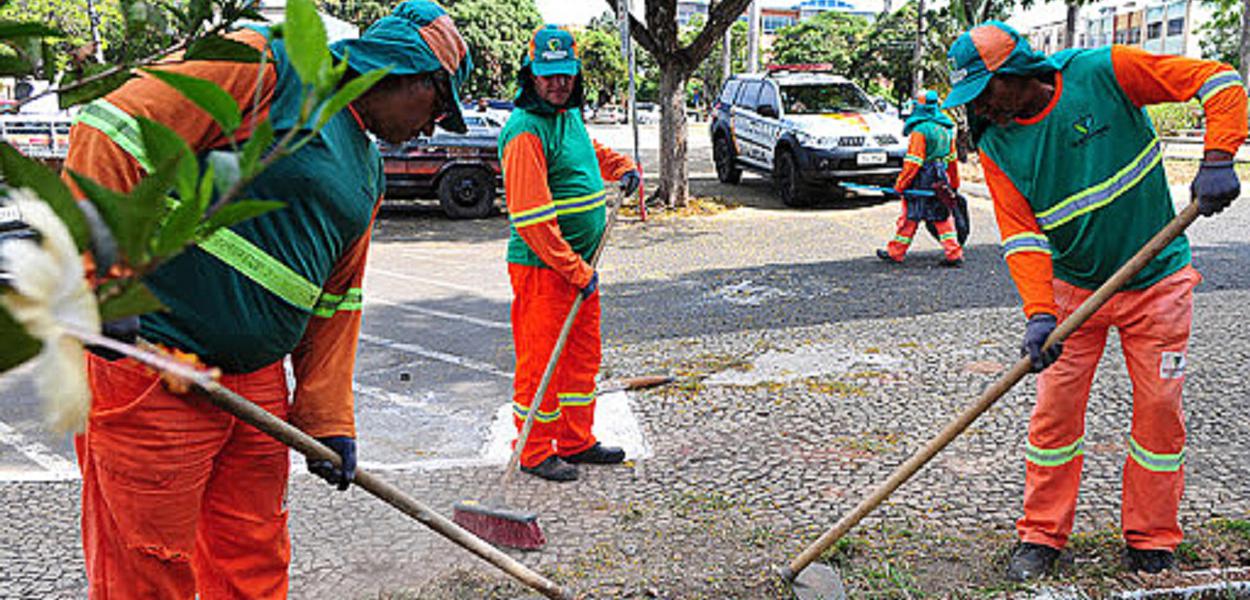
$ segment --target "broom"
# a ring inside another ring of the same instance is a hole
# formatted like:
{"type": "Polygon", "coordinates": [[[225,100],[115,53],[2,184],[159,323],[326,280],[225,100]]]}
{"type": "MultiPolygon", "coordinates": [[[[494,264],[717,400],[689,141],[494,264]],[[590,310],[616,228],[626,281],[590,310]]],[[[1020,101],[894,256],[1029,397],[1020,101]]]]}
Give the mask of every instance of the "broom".
{"type": "MultiPolygon", "coordinates": [[[[519,463],[520,455],[525,446],[541,401],[547,390],[580,308],[584,300],[581,294],[577,293],[560,332],[513,449],[510,459],[501,476],[492,500],[488,502],[479,502],[475,500],[463,500],[453,505],[453,522],[481,538],[500,546],[535,551],[545,545],[546,539],[538,523],[536,514],[509,508],[502,502],[502,497],[519,463]]],[[[622,194],[618,194],[608,211],[608,219],[595,251],[589,263],[592,268],[596,268],[616,218],[615,206],[619,203],[622,194]]]]}

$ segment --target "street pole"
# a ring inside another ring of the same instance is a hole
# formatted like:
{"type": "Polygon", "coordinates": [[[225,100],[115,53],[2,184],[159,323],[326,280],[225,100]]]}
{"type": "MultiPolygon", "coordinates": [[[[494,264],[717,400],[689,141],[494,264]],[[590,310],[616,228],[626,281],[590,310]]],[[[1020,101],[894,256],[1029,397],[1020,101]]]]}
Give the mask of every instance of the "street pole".
{"type": "Polygon", "coordinates": [[[925,0],[918,0],[917,5],[916,30],[915,43],[912,62],[914,71],[912,93],[913,97],[918,94],[922,89],[924,78],[921,63],[923,57],[924,25],[925,0]]]}
{"type": "Polygon", "coordinates": [[[760,23],[760,8],[757,0],[753,0],[750,4],[748,20],[748,60],[747,71],[751,73],[755,73],[759,71],[759,45],[760,23]]]}
{"type": "Polygon", "coordinates": [[[98,24],[98,19],[93,0],[86,0],[86,4],[94,49],[95,58],[99,63],[104,64],[104,57],[101,38],[99,33],[98,24]]]}
{"type": "MultiPolygon", "coordinates": [[[[629,80],[628,85],[627,112],[631,124],[633,137],[633,157],[636,165],[641,166],[639,135],[636,107],[635,55],[632,42],[630,29],[631,23],[630,0],[618,0],[620,19],[620,30],[622,49],[627,66],[629,80]]],[[[645,191],[643,192],[639,201],[639,212],[641,220],[646,221],[645,191]]]]}
{"type": "Polygon", "coordinates": [[[1240,59],[1240,67],[1239,71],[1243,81],[1247,81],[1250,76],[1250,0],[1244,0],[1243,4],[1240,37],[1239,53],[1240,59]]]}
{"type": "Polygon", "coordinates": [[[723,37],[722,68],[722,81],[726,81],[732,76],[732,25],[725,30],[723,37]]]}

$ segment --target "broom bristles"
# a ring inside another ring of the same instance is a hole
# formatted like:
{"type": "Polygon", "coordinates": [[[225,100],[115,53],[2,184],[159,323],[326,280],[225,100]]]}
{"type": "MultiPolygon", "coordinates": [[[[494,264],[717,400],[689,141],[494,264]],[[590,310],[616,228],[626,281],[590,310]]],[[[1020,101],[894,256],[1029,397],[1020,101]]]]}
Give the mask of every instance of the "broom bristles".
{"type": "Polygon", "coordinates": [[[546,540],[534,514],[504,508],[487,506],[472,500],[466,500],[455,504],[453,508],[453,521],[462,527],[494,545],[526,550],[535,550],[544,547],[546,540]]]}

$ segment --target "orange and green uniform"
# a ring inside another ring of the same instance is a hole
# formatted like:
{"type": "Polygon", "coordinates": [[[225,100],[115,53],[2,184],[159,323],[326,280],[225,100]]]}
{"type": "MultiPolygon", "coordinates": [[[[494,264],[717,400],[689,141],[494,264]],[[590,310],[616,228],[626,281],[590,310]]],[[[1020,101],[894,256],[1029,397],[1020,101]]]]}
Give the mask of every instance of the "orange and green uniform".
{"type": "Polygon", "coordinates": [[[592,141],[585,129],[580,108],[557,109],[539,100],[514,111],[500,135],[500,150],[511,233],[506,256],[513,292],[512,320],[516,360],[513,407],[518,431],[529,411],[536,409],[535,422],[521,456],[521,465],[532,468],[553,455],[570,456],[591,448],[596,441],[591,432],[594,418],[596,376],[601,362],[600,305],[598,292],[583,302],[547,392],[536,407],[530,406],[564,321],[579,290],[588,284],[594,271],[588,263],[602,235],[606,221],[604,180],[615,180],[636,167],[628,158],[592,141]]]}
{"type": "MultiPolygon", "coordinates": [[[[152,342],[198,355],[204,362],[224,370],[222,383],[314,436],[355,436],[351,383],[361,312],[361,284],[373,218],[384,186],[380,155],[353,109],[335,114],[317,137],[293,155],[281,159],[249,185],[242,197],[282,200],[286,207],[240,224],[165,263],[144,281],[169,310],[142,316],[141,335],[152,342]],[[290,402],[282,360],[289,354],[294,374],[294,394],[290,402]]],[[[88,368],[94,399],[86,432],[76,440],[83,477],[83,539],[91,598],[285,598],[290,551],[284,498],[289,469],[287,448],[199,398],[173,395],[158,383],[157,376],[128,358],[111,362],[92,354],[88,368]]],[[[198,153],[229,146],[213,119],[157,79],[141,76],[83,110],[72,130],[67,168],[116,190],[129,190],[148,171],[134,116],[143,116],[173,129],[198,153]]],[[[288,60],[281,40],[269,45],[270,60],[261,73],[256,64],[173,60],[159,68],[216,82],[243,107],[250,107],[238,139],[246,139],[255,123],[268,116],[281,136],[297,124],[301,85],[288,60]]],[[[266,46],[263,32],[246,30],[232,36],[258,49],[266,46]]]]}
{"type": "MultiPolygon", "coordinates": [[[[1003,127],[989,126],[979,142],[982,164],[993,199],[1007,263],[1029,316],[1045,312],[1065,319],[1175,215],[1158,139],[1142,107],[1152,103],[1200,100],[1207,114],[1206,148],[1235,152],[1246,136],[1246,93],[1238,74],[1220,63],[1151,54],[1124,45],[1055,54],[1054,97],[1039,115],[1003,127]]],[[[1092,381],[1110,326],[1118,329],[1133,387],[1134,412],[1123,475],[1122,527],[1125,540],[1132,548],[1174,550],[1183,537],[1176,515],[1183,488],[1185,437],[1181,400],[1192,311],[1192,290],[1201,278],[1190,265],[1189,241],[1182,235],[1167,247],[1100,310],[1066,340],[1061,358],[1039,375],[1037,398],[1027,439],[1024,515],[1016,525],[1022,541],[1062,548],[1072,531],[1084,446],[1084,416],[1092,381]]]]}
{"type": "MultiPolygon", "coordinates": [[[[902,171],[898,175],[894,188],[903,198],[901,204],[902,212],[897,222],[895,237],[887,244],[887,251],[893,260],[902,262],[912,242],[920,221],[915,218],[916,208],[912,203],[921,202],[938,203],[937,199],[909,199],[902,193],[909,189],[929,189],[919,185],[919,179],[928,179],[940,174],[945,176],[952,190],[957,190],[960,184],[955,146],[954,124],[938,111],[936,93],[929,92],[916,97],[916,109],[905,125],[905,132],[908,136],[909,144],[902,171]],[[921,172],[926,169],[933,175],[922,177],[921,172]]],[[[933,221],[947,261],[962,260],[963,251],[959,242],[953,216],[947,210],[947,218],[933,221]]]]}

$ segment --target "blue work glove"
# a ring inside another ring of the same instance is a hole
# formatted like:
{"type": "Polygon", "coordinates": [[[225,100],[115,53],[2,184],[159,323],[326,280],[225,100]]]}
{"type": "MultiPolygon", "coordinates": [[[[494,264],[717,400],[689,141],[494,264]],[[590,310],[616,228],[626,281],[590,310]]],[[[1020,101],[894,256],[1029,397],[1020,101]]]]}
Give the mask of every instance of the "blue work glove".
{"type": "Polygon", "coordinates": [[[625,196],[632,196],[638,189],[641,183],[641,174],[635,169],[624,173],[618,181],[618,185],[625,196]]]}
{"type": "Polygon", "coordinates": [[[1056,327],[1057,321],[1056,316],[1045,313],[1038,313],[1029,318],[1021,350],[1021,355],[1029,357],[1032,363],[1031,372],[1040,372],[1055,362],[1059,357],[1062,351],[1062,342],[1058,342],[1043,351],[1043,346],[1046,340],[1056,327]]]}
{"type": "Polygon", "coordinates": [[[1191,194],[1198,201],[1200,215],[1211,216],[1221,211],[1240,195],[1240,183],[1235,173],[1233,160],[1229,159],[1225,161],[1203,161],[1197,175],[1191,184],[1191,194]]]}
{"type": "Polygon", "coordinates": [[[318,441],[335,451],[342,460],[342,469],[335,467],[329,460],[306,458],[308,471],[319,476],[335,486],[341,491],[346,490],[354,479],[356,470],[356,443],[354,438],[345,436],[318,437],[318,441]]]}
{"type": "Polygon", "coordinates": [[[598,276],[597,271],[593,271],[590,279],[586,286],[582,287],[579,292],[584,300],[589,298],[597,290],[598,284],[598,276]]]}

